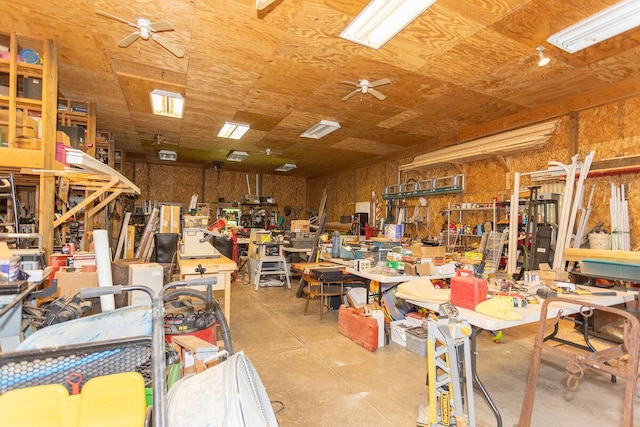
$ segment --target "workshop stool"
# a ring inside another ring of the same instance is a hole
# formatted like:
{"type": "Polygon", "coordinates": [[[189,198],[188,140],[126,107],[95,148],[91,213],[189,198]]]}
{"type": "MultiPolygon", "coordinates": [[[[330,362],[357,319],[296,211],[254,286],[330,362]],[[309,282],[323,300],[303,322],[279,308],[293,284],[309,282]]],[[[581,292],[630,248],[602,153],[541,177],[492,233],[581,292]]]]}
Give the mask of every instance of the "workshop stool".
{"type": "Polygon", "coordinates": [[[330,303],[331,297],[339,296],[341,301],[346,293],[343,281],[339,284],[327,284],[308,275],[303,275],[303,280],[307,283],[303,291],[306,295],[307,299],[305,305],[304,315],[306,316],[308,310],[309,302],[312,298],[318,297],[320,301],[320,321],[323,322],[324,308],[330,309],[330,303]]]}

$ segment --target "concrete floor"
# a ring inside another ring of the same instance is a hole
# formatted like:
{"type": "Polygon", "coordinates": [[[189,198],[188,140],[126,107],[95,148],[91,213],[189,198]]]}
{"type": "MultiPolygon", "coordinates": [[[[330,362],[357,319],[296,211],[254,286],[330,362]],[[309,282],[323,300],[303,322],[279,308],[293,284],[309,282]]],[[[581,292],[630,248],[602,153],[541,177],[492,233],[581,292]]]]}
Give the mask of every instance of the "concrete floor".
{"type": "MultiPolygon", "coordinates": [[[[295,297],[298,280],[293,280],[291,291],[285,287],[260,288],[257,293],[242,275],[232,286],[231,335],[235,351],[244,351],[256,368],[272,401],[280,401],[284,406],[276,415],[280,426],[416,426],[419,405],[428,403],[426,381],[426,360],[393,342],[371,353],[337,332],[337,310],[325,313],[323,324],[319,320],[319,301],[311,301],[308,316],[303,315],[305,299],[295,297]]],[[[593,372],[587,373],[575,393],[565,387],[564,361],[543,355],[532,422],[533,426],[573,427],[579,425],[620,426],[624,388],[623,379],[612,385],[609,376],[593,372]]],[[[502,343],[495,344],[487,332],[478,336],[478,373],[501,412],[504,426],[517,425],[527,379],[533,342],[537,324],[505,330],[502,343]]],[[[474,395],[476,426],[496,426],[496,419],[479,393],[474,395]]],[[[640,398],[637,392],[634,401],[635,414],[634,425],[640,426],[640,398]]],[[[572,327],[560,332],[566,337],[576,336],[572,327]]],[[[276,403],[273,409],[278,410],[282,406],[276,403]]]]}

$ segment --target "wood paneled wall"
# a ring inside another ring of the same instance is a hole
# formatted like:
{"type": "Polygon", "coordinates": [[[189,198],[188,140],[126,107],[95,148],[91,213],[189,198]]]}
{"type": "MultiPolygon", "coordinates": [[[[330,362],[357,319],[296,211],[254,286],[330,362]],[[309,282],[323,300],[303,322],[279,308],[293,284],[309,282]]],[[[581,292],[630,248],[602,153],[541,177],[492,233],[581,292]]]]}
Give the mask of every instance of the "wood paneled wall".
{"type": "MultiPolygon", "coordinates": [[[[126,176],[134,181],[141,190],[140,198],[164,202],[178,202],[187,207],[193,194],[198,194],[198,203],[208,203],[211,209],[215,212],[217,200],[222,199],[226,202],[241,202],[244,196],[248,194],[247,177],[245,173],[179,165],[164,165],[141,162],[133,163],[128,161],[125,168],[126,176]]],[[[258,181],[260,195],[273,197],[278,205],[279,215],[284,215],[284,208],[288,206],[299,209],[301,219],[308,218],[306,207],[307,192],[305,178],[280,175],[260,174],[258,181]]],[[[252,194],[256,193],[256,174],[248,174],[252,194]]]]}

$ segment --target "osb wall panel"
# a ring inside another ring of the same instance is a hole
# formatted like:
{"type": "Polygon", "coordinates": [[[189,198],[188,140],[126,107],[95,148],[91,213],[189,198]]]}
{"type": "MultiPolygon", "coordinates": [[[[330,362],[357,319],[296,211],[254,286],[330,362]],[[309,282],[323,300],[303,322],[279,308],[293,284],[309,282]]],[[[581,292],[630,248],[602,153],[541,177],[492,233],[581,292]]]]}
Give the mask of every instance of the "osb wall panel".
{"type": "MultiPolygon", "coordinates": [[[[188,207],[192,194],[198,194],[198,203],[208,203],[212,211],[215,211],[218,200],[223,198],[225,202],[235,202],[240,203],[248,192],[247,179],[247,173],[218,170],[212,168],[204,169],[196,167],[163,165],[142,163],[129,163],[125,166],[131,171],[129,177],[141,190],[140,198],[166,202],[175,202],[182,203],[184,207],[188,207]]],[[[284,207],[289,206],[297,208],[301,218],[306,218],[306,182],[304,178],[265,174],[259,176],[260,195],[275,197],[279,213],[284,214],[284,207]]],[[[248,174],[252,194],[256,194],[256,174],[248,174]]]]}
{"type": "Polygon", "coordinates": [[[161,202],[175,202],[182,203],[184,209],[188,208],[192,194],[200,194],[202,181],[201,176],[201,169],[189,167],[149,164],[149,194],[147,198],[161,202]]]}
{"type": "MultiPolygon", "coordinates": [[[[310,211],[317,213],[319,209],[325,187],[327,186],[327,178],[325,177],[320,178],[308,179],[306,183],[307,191],[307,206],[310,211]]],[[[336,218],[331,220],[337,220],[336,218]]],[[[329,189],[326,190],[329,192],[329,189]]]]}
{"type": "Polygon", "coordinates": [[[140,197],[142,199],[149,199],[149,178],[148,174],[149,168],[147,163],[132,163],[132,167],[133,173],[129,178],[133,181],[135,185],[139,187],[141,192],[140,197]]]}

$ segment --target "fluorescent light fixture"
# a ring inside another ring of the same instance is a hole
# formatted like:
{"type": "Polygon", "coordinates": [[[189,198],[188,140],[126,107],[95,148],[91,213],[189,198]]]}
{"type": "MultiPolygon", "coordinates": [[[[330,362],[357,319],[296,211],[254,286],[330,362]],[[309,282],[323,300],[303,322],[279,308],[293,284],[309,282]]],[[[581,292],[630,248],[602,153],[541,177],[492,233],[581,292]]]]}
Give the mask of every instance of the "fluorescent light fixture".
{"type": "Polygon", "coordinates": [[[304,132],[299,136],[302,137],[315,139],[319,139],[340,128],[340,124],[337,122],[326,120],[321,120],[321,121],[304,132]]]}
{"type": "Polygon", "coordinates": [[[550,61],[550,58],[544,55],[543,52],[546,49],[542,46],[540,46],[535,49],[538,51],[539,57],[538,66],[541,67],[548,65],[550,61]]]}
{"type": "Polygon", "coordinates": [[[284,164],[275,169],[276,171],[283,172],[287,172],[297,168],[297,165],[293,163],[287,163],[285,164],[284,164]]]}
{"type": "Polygon", "coordinates": [[[222,128],[218,133],[218,137],[233,139],[239,140],[250,128],[250,126],[246,124],[241,124],[229,122],[225,122],[224,126],[222,128]]]}
{"type": "Polygon", "coordinates": [[[640,25],[640,2],[636,0],[623,0],[559,32],[554,34],[547,39],[548,42],[569,53],[574,53],[581,50],[634,28],[640,25]]]}
{"type": "Polygon", "coordinates": [[[167,150],[160,150],[158,154],[160,159],[160,160],[171,161],[176,161],[177,159],[177,153],[173,151],[167,150]]]}
{"type": "Polygon", "coordinates": [[[380,48],[426,10],[436,2],[436,0],[372,0],[352,22],[347,27],[340,35],[341,38],[376,49],[380,48]]]}
{"type": "Polygon", "coordinates": [[[181,94],[158,89],[154,89],[150,94],[151,99],[152,113],[158,115],[176,118],[182,118],[184,106],[184,99],[181,94]]]}
{"type": "Polygon", "coordinates": [[[227,156],[227,160],[231,161],[240,162],[244,161],[248,156],[248,152],[233,150],[227,156]]]}
{"type": "Polygon", "coordinates": [[[275,1],[276,0],[256,0],[256,9],[258,10],[262,10],[264,9],[275,1]]]}

